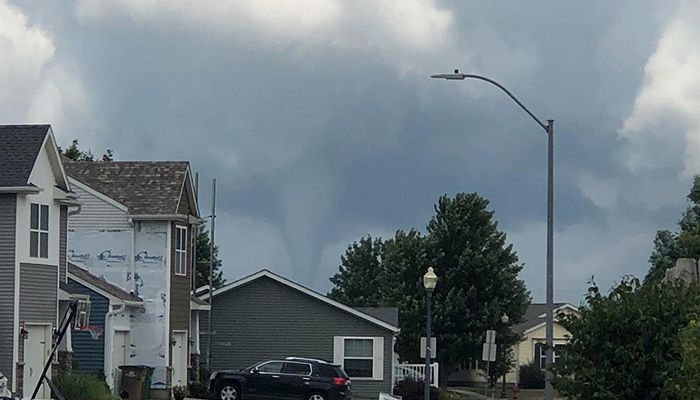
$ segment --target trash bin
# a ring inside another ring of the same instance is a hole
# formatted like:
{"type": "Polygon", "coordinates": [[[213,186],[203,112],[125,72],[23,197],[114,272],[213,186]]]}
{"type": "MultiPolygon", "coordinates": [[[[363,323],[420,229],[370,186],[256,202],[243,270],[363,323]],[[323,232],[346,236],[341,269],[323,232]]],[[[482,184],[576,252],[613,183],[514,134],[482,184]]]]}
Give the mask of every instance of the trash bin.
{"type": "Polygon", "coordinates": [[[151,380],[154,368],[142,365],[132,366],[128,366],[119,366],[121,373],[121,390],[120,397],[124,399],[135,400],[148,400],[150,397],[151,380]]]}

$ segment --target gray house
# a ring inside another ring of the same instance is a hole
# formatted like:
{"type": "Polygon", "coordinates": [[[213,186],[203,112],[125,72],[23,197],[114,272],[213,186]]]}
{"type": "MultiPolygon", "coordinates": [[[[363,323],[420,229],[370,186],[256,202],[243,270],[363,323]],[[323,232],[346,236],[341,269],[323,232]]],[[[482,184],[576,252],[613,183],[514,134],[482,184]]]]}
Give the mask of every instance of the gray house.
{"type": "MultiPolygon", "coordinates": [[[[312,357],[328,360],[344,366],[352,380],[354,396],[358,398],[377,398],[380,392],[391,393],[394,356],[393,346],[397,328],[398,313],[397,309],[372,309],[365,312],[346,306],[269,271],[263,270],[254,274],[229,284],[213,292],[212,319],[212,370],[239,369],[267,359],[278,359],[290,356],[312,357]]],[[[201,313],[201,340],[203,363],[207,358],[207,313],[201,313]]],[[[201,294],[200,299],[207,300],[209,294],[201,294]]]]}
{"type": "MultiPolygon", "coordinates": [[[[53,329],[57,327],[59,308],[59,284],[66,280],[66,226],[69,206],[77,206],[66,175],[50,125],[2,125],[0,129],[0,371],[9,378],[11,389],[18,394],[26,393],[34,388],[51,349],[53,329]]],[[[38,398],[48,398],[48,391],[45,386],[39,393],[38,398]]]]}

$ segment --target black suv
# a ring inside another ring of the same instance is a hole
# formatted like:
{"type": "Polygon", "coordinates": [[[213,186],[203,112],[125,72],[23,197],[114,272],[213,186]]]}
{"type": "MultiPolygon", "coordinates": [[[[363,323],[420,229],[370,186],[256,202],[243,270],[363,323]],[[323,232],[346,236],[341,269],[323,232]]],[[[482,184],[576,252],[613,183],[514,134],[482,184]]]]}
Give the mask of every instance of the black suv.
{"type": "Polygon", "coordinates": [[[271,360],[262,362],[237,372],[229,371],[217,371],[210,376],[209,390],[216,400],[291,400],[352,400],[351,383],[349,377],[342,367],[322,360],[296,357],[289,357],[284,360],[271,360]]]}

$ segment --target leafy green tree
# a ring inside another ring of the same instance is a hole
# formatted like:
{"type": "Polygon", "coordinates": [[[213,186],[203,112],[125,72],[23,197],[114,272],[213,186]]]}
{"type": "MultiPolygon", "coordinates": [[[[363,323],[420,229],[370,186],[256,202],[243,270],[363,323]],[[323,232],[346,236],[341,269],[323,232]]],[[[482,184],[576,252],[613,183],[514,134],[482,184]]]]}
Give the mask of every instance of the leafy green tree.
{"type": "Polygon", "coordinates": [[[680,399],[687,400],[696,399],[700,399],[700,323],[695,315],[687,326],[679,333],[682,350],[682,360],[680,376],[676,381],[674,388],[680,399]]]}
{"type": "Polygon", "coordinates": [[[690,323],[694,308],[700,303],[700,291],[697,285],[688,286],[683,283],[661,283],[653,285],[643,285],[635,278],[626,278],[607,295],[603,295],[593,285],[586,297],[586,304],[580,308],[580,317],[566,316],[560,320],[563,326],[571,332],[573,338],[564,349],[562,357],[555,367],[556,378],[555,384],[560,393],[573,400],[596,399],[606,400],[623,399],[676,399],[678,395],[675,385],[682,377],[682,343],[678,332],[690,323]]]}
{"type": "MultiPolygon", "coordinates": [[[[209,233],[206,229],[200,228],[197,235],[196,246],[196,258],[197,258],[195,274],[195,287],[198,288],[209,285],[211,250],[211,243],[209,233]]],[[[220,269],[222,262],[218,255],[219,249],[215,244],[214,249],[213,287],[217,289],[225,284],[225,280],[220,269]]]]}
{"type": "Polygon", "coordinates": [[[341,258],[341,264],[338,272],[329,279],[335,285],[329,295],[334,299],[345,304],[351,304],[356,307],[376,306],[382,303],[381,287],[376,285],[376,280],[380,273],[381,265],[381,249],[383,244],[381,239],[374,239],[369,235],[349,245],[345,253],[341,258]],[[367,290],[373,287],[378,290],[367,290]]]}
{"type": "Polygon", "coordinates": [[[422,277],[429,266],[433,266],[440,279],[433,295],[433,333],[438,339],[438,354],[443,380],[455,368],[472,360],[480,359],[486,329],[497,328],[504,313],[509,316],[509,322],[503,327],[500,339],[509,347],[520,339],[509,328],[521,321],[529,302],[529,294],[518,275],[522,268],[511,245],[506,243],[506,235],[498,229],[487,200],[475,193],[460,193],[454,197],[442,196],[435,206],[435,214],[429,222],[425,237],[413,228],[410,232],[397,231],[394,237],[386,241],[365,239],[350,246],[342,258],[339,272],[330,279],[334,286],[329,295],[333,298],[352,306],[398,306],[400,311],[400,331],[395,348],[402,359],[413,362],[420,361],[419,338],[424,335],[425,319],[425,290],[422,285],[422,277]]]}
{"type": "Polygon", "coordinates": [[[676,259],[681,258],[700,258],[700,176],[696,176],[689,194],[688,193],[687,198],[690,203],[679,222],[679,232],[672,232],[668,230],[662,230],[658,231],[654,240],[654,249],[650,259],[651,267],[645,279],[645,283],[653,283],[661,281],[664,278],[666,269],[673,267],[676,259]]]}
{"type": "MultiPolygon", "coordinates": [[[[94,157],[90,149],[84,150],[80,149],[78,139],[74,139],[69,147],[64,150],[59,149],[64,156],[74,161],[94,161],[94,157]]],[[[101,157],[100,161],[106,162],[109,161],[113,161],[113,152],[111,149],[107,149],[105,153],[101,157]]]]}

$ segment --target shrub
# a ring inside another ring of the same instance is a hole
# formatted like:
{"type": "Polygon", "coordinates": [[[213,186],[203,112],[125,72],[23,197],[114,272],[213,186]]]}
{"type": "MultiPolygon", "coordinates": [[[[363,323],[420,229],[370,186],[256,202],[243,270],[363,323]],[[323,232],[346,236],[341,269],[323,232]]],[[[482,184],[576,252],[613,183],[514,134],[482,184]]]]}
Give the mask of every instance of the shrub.
{"type": "Polygon", "coordinates": [[[184,400],[184,399],[187,395],[187,388],[184,386],[176,386],[174,387],[173,388],[173,397],[177,400],[184,400]]]}
{"type": "Polygon", "coordinates": [[[526,365],[521,366],[519,370],[519,387],[526,389],[543,389],[545,386],[545,374],[538,364],[533,362],[532,364],[526,365]]]}
{"type": "Polygon", "coordinates": [[[74,373],[64,374],[59,376],[56,383],[61,392],[66,399],[75,400],[112,400],[113,398],[105,382],[94,375],[74,373]]]}
{"type": "MultiPolygon", "coordinates": [[[[424,381],[411,378],[406,378],[397,383],[394,388],[394,394],[402,397],[402,400],[424,400],[424,381]]],[[[439,390],[431,385],[430,392],[430,400],[440,400],[439,390]]]]}
{"type": "Polygon", "coordinates": [[[208,387],[205,383],[195,382],[189,385],[189,396],[194,398],[203,399],[207,399],[211,397],[208,391],[208,387]]]}

